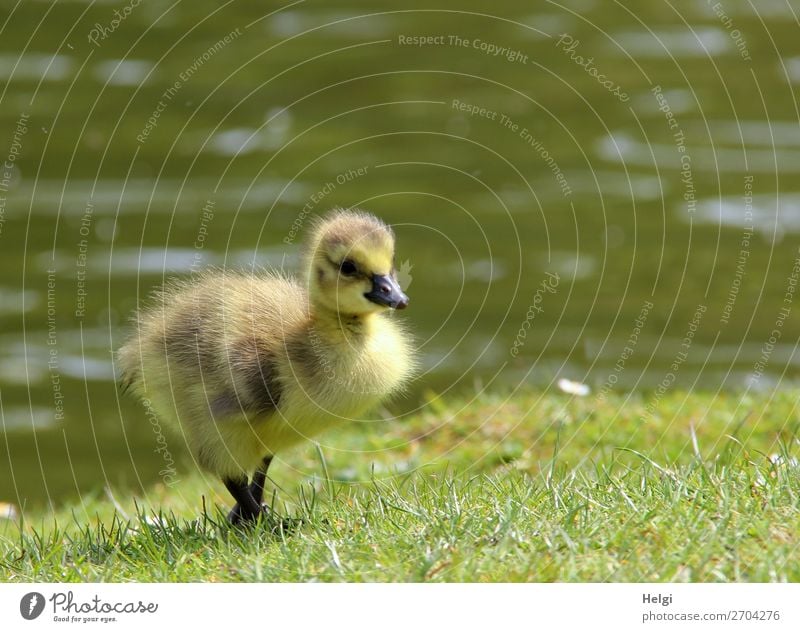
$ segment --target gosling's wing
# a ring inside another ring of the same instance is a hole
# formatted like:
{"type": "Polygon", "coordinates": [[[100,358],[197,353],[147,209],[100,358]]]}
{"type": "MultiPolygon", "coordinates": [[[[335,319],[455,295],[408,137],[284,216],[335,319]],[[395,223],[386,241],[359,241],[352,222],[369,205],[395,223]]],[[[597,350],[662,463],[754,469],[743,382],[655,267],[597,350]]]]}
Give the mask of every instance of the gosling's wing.
{"type": "Polygon", "coordinates": [[[295,333],[307,318],[307,301],[304,291],[294,282],[284,277],[270,276],[257,279],[244,278],[229,288],[231,292],[225,301],[225,324],[221,337],[221,351],[229,383],[213,402],[212,409],[216,416],[239,415],[262,417],[276,413],[284,397],[284,381],[290,377],[282,375],[282,367],[286,365],[286,339],[295,337],[295,333]]]}
{"type": "Polygon", "coordinates": [[[246,337],[235,342],[230,354],[231,362],[230,368],[232,381],[231,388],[225,390],[215,402],[215,413],[222,415],[240,413],[257,416],[271,415],[279,408],[283,393],[280,377],[278,360],[274,351],[264,346],[263,342],[254,337],[246,337]]]}
{"type": "Polygon", "coordinates": [[[306,312],[306,298],[301,286],[280,275],[263,273],[259,275],[210,272],[190,281],[174,281],[155,293],[152,302],[135,317],[136,332],[118,354],[124,389],[144,380],[164,383],[178,403],[205,400],[214,419],[272,414],[281,403],[280,359],[287,333],[304,320],[306,312]]]}

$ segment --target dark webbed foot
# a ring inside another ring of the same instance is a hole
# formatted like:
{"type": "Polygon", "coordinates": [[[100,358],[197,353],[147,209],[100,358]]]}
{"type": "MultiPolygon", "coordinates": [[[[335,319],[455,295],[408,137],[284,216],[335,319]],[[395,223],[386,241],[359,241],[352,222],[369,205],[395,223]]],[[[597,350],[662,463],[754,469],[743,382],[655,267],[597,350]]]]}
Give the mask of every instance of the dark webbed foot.
{"type": "Polygon", "coordinates": [[[252,482],[248,485],[246,477],[235,479],[226,479],[224,483],[237,503],[228,515],[228,521],[235,526],[247,523],[255,523],[259,518],[264,517],[273,518],[271,509],[261,504],[266,476],[272,457],[268,456],[263,461],[261,466],[254,474],[252,482]]]}
{"type": "Polygon", "coordinates": [[[260,503],[256,502],[250,490],[246,476],[238,479],[225,479],[224,483],[226,487],[237,502],[233,509],[228,516],[228,520],[233,524],[241,524],[245,522],[253,522],[261,515],[261,507],[260,503]]]}
{"type": "Polygon", "coordinates": [[[287,534],[296,530],[303,523],[302,519],[294,518],[284,518],[275,513],[268,505],[262,505],[261,511],[255,515],[242,515],[241,508],[237,503],[228,515],[228,521],[233,526],[240,527],[253,526],[262,521],[267,525],[269,530],[274,533],[282,532],[287,534]]]}
{"type": "Polygon", "coordinates": [[[236,504],[227,516],[229,523],[235,526],[240,526],[248,524],[254,524],[262,519],[273,521],[279,519],[270,508],[264,505],[259,512],[253,514],[245,512],[243,513],[240,505],[236,504]]]}

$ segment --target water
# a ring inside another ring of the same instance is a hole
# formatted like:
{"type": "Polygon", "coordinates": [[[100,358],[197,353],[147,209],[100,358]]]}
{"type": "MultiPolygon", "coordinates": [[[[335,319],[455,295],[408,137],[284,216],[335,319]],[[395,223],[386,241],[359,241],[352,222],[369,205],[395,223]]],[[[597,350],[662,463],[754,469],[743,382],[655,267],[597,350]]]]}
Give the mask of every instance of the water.
{"type": "Polygon", "coordinates": [[[627,5],[584,0],[560,3],[460,3],[457,11],[413,2],[398,10],[308,1],[265,10],[254,3],[27,3],[3,11],[0,68],[3,81],[0,192],[0,407],[4,429],[0,463],[0,498],[31,505],[109,484],[136,489],[158,480],[162,464],[153,430],[140,406],[117,393],[112,360],[136,303],[169,276],[189,274],[199,266],[294,266],[306,211],[353,205],[369,208],[397,227],[401,268],[413,303],[406,316],[416,333],[425,371],[397,411],[415,407],[423,390],[460,393],[478,384],[553,387],[560,377],[614,390],[685,388],[743,391],[797,382],[798,307],[793,298],[800,239],[800,130],[796,93],[800,77],[797,12],[788,1],[744,2],[627,5]]]}

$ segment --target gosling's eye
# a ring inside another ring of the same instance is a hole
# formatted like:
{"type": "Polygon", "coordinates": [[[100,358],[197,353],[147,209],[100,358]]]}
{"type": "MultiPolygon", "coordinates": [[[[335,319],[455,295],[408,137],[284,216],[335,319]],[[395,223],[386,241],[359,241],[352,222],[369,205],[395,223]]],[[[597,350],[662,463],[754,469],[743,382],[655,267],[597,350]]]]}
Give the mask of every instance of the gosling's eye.
{"type": "Polygon", "coordinates": [[[347,276],[351,276],[357,273],[357,266],[353,261],[349,260],[344,260],[340,266],[340,271],[343,275],[347,276]]]}

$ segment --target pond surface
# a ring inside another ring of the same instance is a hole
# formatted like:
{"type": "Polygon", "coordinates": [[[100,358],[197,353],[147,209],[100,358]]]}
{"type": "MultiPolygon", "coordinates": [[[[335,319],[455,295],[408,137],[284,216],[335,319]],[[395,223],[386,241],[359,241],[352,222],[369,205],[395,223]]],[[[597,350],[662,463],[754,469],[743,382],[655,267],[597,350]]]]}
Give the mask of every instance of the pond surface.
{"type": "Polygon", "coordinates": [[[650,391],[656,408],[659,389],[764,389],[798,380],[800,307],[794,300],[800,241],[799,12],[784,0],[701,2],[462,2],[457,9],[412,1],[395,10],[359,3],[293,3],[132,2],[29,2],[2,11],[0,182],[0,409],[3,427],[0,467],[0,499],[31,505],[109,484],[135,488],[155,482],[164,463],[142,407],[117,393],[112,358],[136,304],[167,277],[188,275],[207,265],[230,267],[275,266],[293,269],[309,215],[337,206],[367,207],[396,227],[400,268],[412,302],[404,316],[416,334],[424,371],[395,412],[414,409],[426,391],[446,393],[534,385],[552,389],[561,378],[590,385],[595,395],[609,389],[650,391]]]}

